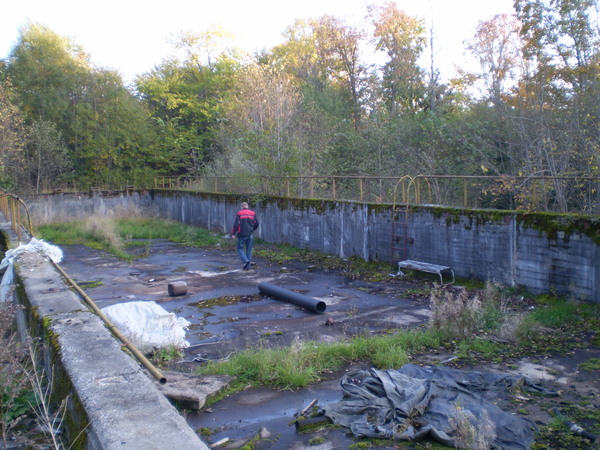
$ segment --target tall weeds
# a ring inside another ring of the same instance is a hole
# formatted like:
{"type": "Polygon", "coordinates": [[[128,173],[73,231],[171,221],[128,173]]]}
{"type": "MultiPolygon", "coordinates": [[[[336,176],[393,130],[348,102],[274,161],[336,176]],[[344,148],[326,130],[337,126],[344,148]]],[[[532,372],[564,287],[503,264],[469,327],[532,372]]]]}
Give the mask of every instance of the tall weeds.
{"type": "Polygon", "coordinates": [[[483,325],[483,317],[484,305],[478,296],[470,296],[466,290],[460,289],[445,288],[435,285],[430,294],[431,310],[430,324],[432,328],[441,331],[448,339],[463,339],[470,335],[477,330],[483,325]]]}
{"type": "Polygon", "coordinates": [[[459,289],[455,287],[443,287],[435,285],[430,294],[431,308],[430,327],[440,332],[448,339],[462,340],[482,332],[495,335],[498,339],[510,341],[514,340],[522,319],[520,315],[511,311],[509,298],[504,292],[502,287],[495,283],[488,282],[479,293],[470,293],[465,289],[459,289]]]}
{"type": "Polygon", "coordinates": [[[50,402],[51,394],[44,372],[38,367],[34,350],[30,338],[25,342],[21,342],[15,323],[15,314],[19,306],[11,302],[1,302],[0,307],[0,429],[3,447],[7,448],[18,427],[19,442],[20,448],[38,448],[30,446],[33,441],[42,448],[63,449],[63,445],[59,438],[65,406],[65,401],[57,407],[50,402]],[[21,426],[25,418],[34,417],[37,425],[34,430],[26,430],[21,426]],[[39,429],[46,438],[40,443],[39,429]],[[32,438],[28,437],[30,433],[32,438]]]}
{"type": "Polygon", "coordinates": [[[110,252],[119,252],[123,250],[124,246],[123,240],[118,232],[116,222],[112,217],[106,216],[91,216],[85,220],[82,227],[85,235],[92,241],[98,242],[101,246],[105,246],[110,252]]]}
{"type": "Polygon", "coordinates": [[[456,448],[474,450],[486,450],[491,449],[497,434],[495,425],[490,419],[487,411],[483,411],[482,415],[479,419],[474,416],[472,412],[463,408],[459,405],[455,405],[455,409],[453,414],[449,420],[450,424],[454,429],[454,443],[456,448]]]}
{"type": "Polygon", "coordinates": [[[26,348],[19,340],[14,321],[17,306],[9,302],[2,302],[0,306],[0,429],[3,441],[6,445],[9,434],[31,410],[30,404],[36,401],[28,378],[26,374],[28,370],[27,364],[28,360],[26,348]]]}
{"type": "Polygon", "coordinates": [[[52,386],[48,381],[45,372],[38,366],[36,361],[37,357],[33,346],[30,341],[27,346],[29,359],[29,364],[27,368],[24,372],[29,381],[31,387],[35,396],[36,402],[32,407],[38,423],[51,448],[57,450],[65,448],[60,438],[61,430],[66,410],[66,405],[69,397],[64,398],[58,407],[50,402],[52,395],[52,386]]]}

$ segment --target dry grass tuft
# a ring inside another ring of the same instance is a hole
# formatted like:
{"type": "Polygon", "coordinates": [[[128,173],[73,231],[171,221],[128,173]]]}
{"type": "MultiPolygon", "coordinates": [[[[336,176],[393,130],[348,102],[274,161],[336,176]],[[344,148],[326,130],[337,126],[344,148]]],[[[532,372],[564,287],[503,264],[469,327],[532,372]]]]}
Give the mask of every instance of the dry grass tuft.
{"type": "Polygon", "coordinates": [[[124,246],[124,243],[117,230],[117,224],[115,218],[107,216],[96,216],[98,215],[90,217],[85,220],[83,227],[84,232],[90,235],[94,239],[100,242],[104,241],[107,242],[109,249],[122,250],[124,246]]]}
{"type": "Polygon", "coordinates": [[[449,420],[454,432],[454,441],[455,447],[460,449],[483,450],[491,449],[496,436],[496,427],[490,419],[486,411],[484,410],[480,419],[476,418],[471,411],[464,409],[458,405],[456,405],[454,414],[449,420]]]}
{"type": "Polygon", "coordinates": [[[522,338],[524,314],[510,310],[511,298],[507,296],[503,287],[495,283],[488,282],[482,290],[477,292],[469,292],[465,289],[453,286],[447,287],[435,286],[431,292],[430,297],[432,314],[430,320],[430,324],[433,329],[440,331],[449,339],[465,339],[482,332],[494,336],[499,340],[512,342],[522,338]]]}
{"type": "Polygon", "coordinates": [[[480,328],[483,311],[483,305],[478,296],[471,296],[465,289],[445,288],[436,285],[431,292],[430,297],[432,311],[430,321],[432,328],[444,332],[448,337],[453,338],[462,339],[473,334],[474,331],[480,328]]]}

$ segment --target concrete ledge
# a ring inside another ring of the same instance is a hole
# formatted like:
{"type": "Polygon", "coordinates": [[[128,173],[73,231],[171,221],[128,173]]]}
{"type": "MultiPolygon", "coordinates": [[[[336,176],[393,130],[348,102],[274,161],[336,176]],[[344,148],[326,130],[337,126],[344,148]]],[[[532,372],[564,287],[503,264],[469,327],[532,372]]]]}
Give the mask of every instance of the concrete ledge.
{"type": "Polygon", "coordinates": [[[43,359],[47,374],[51,374],[54,395],[62,396],[58,401],[71,394],[64,423],[68,442],[75,443],[74,448],[99,449],[160,449],[171,448],[195,450],[208,448],[156,386],[138,362],[122,350],[120,344],[96,315],[89,311],[76,294],[68,288],[51,262],[41,255],[34,253],[22,253],[15,261],[15,273],[20,285],[17,293],[20,302],[26,304],[29,317],[27,325],[33,335],[43,339],[43,359]]]}

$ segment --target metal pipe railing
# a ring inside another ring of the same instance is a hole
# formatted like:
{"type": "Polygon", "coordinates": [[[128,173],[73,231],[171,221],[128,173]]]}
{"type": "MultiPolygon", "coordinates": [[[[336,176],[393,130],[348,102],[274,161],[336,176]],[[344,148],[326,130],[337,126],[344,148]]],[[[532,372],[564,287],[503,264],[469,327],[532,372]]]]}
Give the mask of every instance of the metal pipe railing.
{"type": "Polygon", "coordinates": [[[30,212],[25,202],[16,195],[0,190],[0,210],[11,224],[11,227],[21,241],[22,237],[22,226],[31,235],[33,235],[33,230],[30,212]],[[23,224],[21,210],[24,209],[26,217],[26,222],[23,224]]]}
{"type": "Polygon", "coordinates": [[[133,186],[138,189],[151,188],[172,189],[219,193],[254,195],[268,195],[295,198],[328,199],[392,204],[399,199],[410,204],[431,204],[448,207],[559,212],[559,213],[600,214],[600,176],[560,176],[540,175],[518,176],[437,175],[397,176],[373,176],[361,175],[351,176],[329,175],[293,176],[257,175],[247,174],[235,176],[188,176],[155,178],[153,184],[133,186]],[[402,179],[411,181],[397,186],[402,179]]]}

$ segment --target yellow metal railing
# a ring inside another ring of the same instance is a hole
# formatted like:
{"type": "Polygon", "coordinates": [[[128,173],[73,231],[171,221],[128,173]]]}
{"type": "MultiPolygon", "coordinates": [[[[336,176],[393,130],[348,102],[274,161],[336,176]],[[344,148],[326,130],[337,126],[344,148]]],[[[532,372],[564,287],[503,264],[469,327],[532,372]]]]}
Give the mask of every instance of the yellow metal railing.
{"type": "Polygon", "coordinates": [[[13,230],[17,235],[20,241],[22,237],[23,227],[31,235],[33,235],[33,229],[30,214],[26,204],[17,196],[2,190],[0,190],[0,211],[4,214],[5,218],[9,221],[13,230]]]}
{"type": "Polygon", "coordinates": [[[303,177],[281,176],[218,176],[164,178],[155,180],[154,188],[190,190],[217,193],[228,193],[250,195],[270,195],[299,198],[313,198],[395,204],[399,202],[421,205],[430,204],[450,207],[544,211],[567,213],[600,214],[600,177],[514,176],[476,176],[430,175],[388,177],[354,176],[309,176],[303,177]]]}
{"type": "MultiPolygon", "coordinates": [[[[235,176],[188,176],[155,178],[151,184],[128,184],[121,186],[100,185],[89,188],[90,192],[106,190],[127,191],[152,188],[171,189],[258,196],[265,195],[298,198],[327,199],[392,204],[399,202],[421,205],[436,205],[449,207],[557,212],[600,215],[600,177],[584,176],[470,176],[456,175],[378,176],[291,176],[239,175],[235,176]]],[[[74,186],[56,190],[53,193],[81,192],[74,186]]]]}

